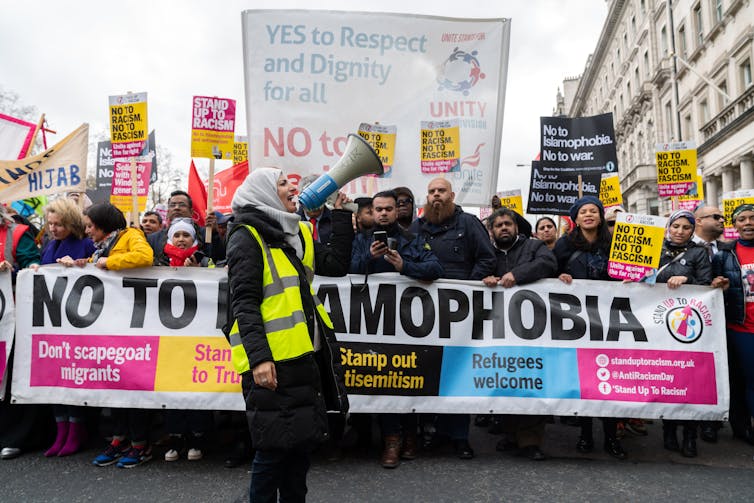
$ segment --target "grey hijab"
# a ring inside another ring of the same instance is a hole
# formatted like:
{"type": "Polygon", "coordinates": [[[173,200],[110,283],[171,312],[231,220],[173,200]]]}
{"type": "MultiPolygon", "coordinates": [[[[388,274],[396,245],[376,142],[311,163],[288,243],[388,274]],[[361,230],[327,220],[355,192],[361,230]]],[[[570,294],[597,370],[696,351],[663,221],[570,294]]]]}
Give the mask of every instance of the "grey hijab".
{"type": "Polygon", "coordinates": [[[251,171],[244,181],[238,188],[232,200],[231,206],[233,211],[237,212],[243,207],[249,205],[257,209],[280,224],[286,237],[286,242],[294,248],[299,258],[303,258],[303,249],[299,235],[299,228],[300,216],[296,213],[289,213],[278,196],[277,187],[278,178],[282,175],[282,170],[277,168],[260,167],[251,171]]]}

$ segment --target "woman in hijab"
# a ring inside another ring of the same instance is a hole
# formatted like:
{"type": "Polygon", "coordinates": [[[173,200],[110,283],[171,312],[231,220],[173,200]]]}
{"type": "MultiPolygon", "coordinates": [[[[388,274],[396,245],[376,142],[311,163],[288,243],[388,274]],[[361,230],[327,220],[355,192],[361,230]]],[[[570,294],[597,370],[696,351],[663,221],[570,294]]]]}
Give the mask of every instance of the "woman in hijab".
{"type": "MultiPolygon", "coordinates": [[[[658,270],[656,274],[656,282],[667,284],[668,288],[675,289],[684,284],[699,285],[709,285],[712,280],[712,274],[710,262],[706,249],[697,245],[692,241],[695,227],[695,217],[691,212],[684,210],[678,210],[671,214],[667,221],[665,238],[658,270]]],[[[689,421],[663,420],[663,436],[665,449],[681,452],[684,457],[697,457],[696,439],[698,422],[689,421]],[[678,442],[676,431],[679,424],[683,426],[683,440],[680,446],[678,442]]]]}
{"type": "Polygon", "coordinates": [[[255,454],[250,487],[250,502],[279,500],[304,501],[307,490],[306,483],[310,450],[328,438],[326,410],[338,410],[345,414],[348,406],[343,383],[332,323],[311,286],[314,272],[321,275],[342,276],[348,272],[353,236],[351,212],[337,209],[332,211],[332,235],[327,245],[314,242],[309,224],[301,221],[296,212],[295,190],[279,168],[258,168],[252,171],[237,191],[232,201],[235,220],[229,231],[227,250],[230,296],[228,333],[235,368],[242,376],[242,386],[255,454]]]}

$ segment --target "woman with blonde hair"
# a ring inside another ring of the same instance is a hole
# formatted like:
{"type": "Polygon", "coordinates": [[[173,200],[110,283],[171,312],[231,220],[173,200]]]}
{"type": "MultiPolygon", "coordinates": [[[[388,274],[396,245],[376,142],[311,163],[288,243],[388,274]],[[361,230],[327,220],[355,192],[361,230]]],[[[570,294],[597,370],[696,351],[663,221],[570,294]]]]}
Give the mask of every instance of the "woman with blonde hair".
{"type": "MultiPolygon", "coordinates": [[[[86,236],[82,212],[73,200],[60,198],[49,203],[45,209],[46,230],[51,238],[42,251],[41,265],[53,264],[63,261],[66,256],[71,260],[88,258],[96,251],[93,241],[86,236]]],[[[56,437],[52,446],[45,452],[45,456],[67,456],[79,451],[85,441],[86,433],[83,410],[81,407],[57,404],[52,407],[56,423],[56,437]]]]}

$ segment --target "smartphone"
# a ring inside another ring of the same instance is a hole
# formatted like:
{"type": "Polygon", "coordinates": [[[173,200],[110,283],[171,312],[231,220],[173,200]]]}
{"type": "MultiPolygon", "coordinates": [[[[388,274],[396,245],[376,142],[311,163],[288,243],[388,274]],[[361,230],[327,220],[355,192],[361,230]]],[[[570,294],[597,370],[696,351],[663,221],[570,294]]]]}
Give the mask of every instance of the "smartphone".
{"type": "Polygon", "coordinates": [[[383,243],[386,248],[388,245],[388,241],[387,232],[385,231],[374,231],[373,236],[374,241],[378,241],[383,243]]]}
{"type": "Polygon", "coordinates": [[[202,252],[198,251],[194,253],[193,256],[197,263],[201,264],[201,262],[205,257],[205,256],[202,252]]]}

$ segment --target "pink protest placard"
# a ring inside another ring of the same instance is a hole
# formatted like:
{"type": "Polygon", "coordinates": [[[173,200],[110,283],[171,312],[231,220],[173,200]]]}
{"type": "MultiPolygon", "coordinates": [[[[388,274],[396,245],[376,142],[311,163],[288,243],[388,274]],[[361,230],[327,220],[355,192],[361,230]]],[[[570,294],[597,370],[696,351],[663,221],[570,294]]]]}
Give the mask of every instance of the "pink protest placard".
{"type": "Polygon", "coordinates": [[[127,336],[69,335],[33,334],[32,339],[30,385],[88,389],[136,390],[150,391],[154,389],[159,343],[159,336],[127,336]]]}
{"type": "Polygon", "coordinates": [[[235,117],[236,101],[231,99],[202,96],[194,96],[192,104],[192,127],[191,156],[195,157],[233,160],[235,117]]]}
{"type": "MultiPolygon", "coordinates": [[[[124,212],[131,211],[132,192],[131,173],[131,166],[130,162],[115,161],[113,168],[113,172],[110,201],[114,205],[124,212]]],[[[150,180],[152,162],[149,160],[136,162],[137,172],[137,191],[139,211],[145,210],[150,180]]]]}

